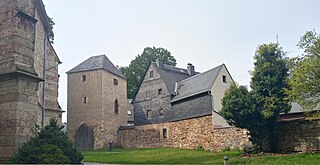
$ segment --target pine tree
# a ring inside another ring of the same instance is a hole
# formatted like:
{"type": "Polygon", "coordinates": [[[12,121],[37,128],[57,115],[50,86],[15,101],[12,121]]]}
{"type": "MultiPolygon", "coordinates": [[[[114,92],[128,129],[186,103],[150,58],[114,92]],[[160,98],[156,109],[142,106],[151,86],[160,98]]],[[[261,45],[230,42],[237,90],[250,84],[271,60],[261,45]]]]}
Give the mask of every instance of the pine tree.
{"type": "Polygon", "coordinates": [[[66,134],[61,131],[63,127],[58,125],[56,119],[51,119],[49,125],[46,126],[38,132],[37,132],[35,137],[31,138],[29,141],[19,148],[18,152],[14,155],[11,158],[7,163],[18,164],[79,164],[83,159],[83,155],[74,147],[72,143],[68,138],[66,134]]]}

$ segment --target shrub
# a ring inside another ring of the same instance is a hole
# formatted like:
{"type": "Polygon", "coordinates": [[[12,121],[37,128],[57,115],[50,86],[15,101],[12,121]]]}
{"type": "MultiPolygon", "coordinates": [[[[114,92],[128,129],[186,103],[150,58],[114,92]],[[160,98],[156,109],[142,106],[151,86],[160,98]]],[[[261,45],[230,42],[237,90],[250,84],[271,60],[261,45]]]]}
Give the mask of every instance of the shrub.
{"type": "Polygon", "coordinates": [[[222,152],[229,151],[232,149],[228,146],[225,147],[221,149],[222,152]]]}
{"type": "Polygon", "coordinates": [[[57,125],[57,121],[55,119],[51,119],[49,125],[45,126],[45,128],[40,130],[40,132],[37,132],[35,137],[31,138],[29,141],[19,148],[18,152],[14,155],[11,158],[7,163],[22,164],[34,164],[38,163],[45,164],[51,163],[49,164],[79,164],[83,160],[83,156],[73,145],[65,133],[61,132],[62,127],[57,125]]]}
{"type": "Polygon", "coordinates": [[[196,150],[200,151],[204,151],[204,147],[202,146],[198,146],[197,145],[196,150]]]}
{"type": "Polygon", "coordinates": [[[244,154],[257,154],[261,152],[261,150],[258,150],[257,147],[253,146],[244,146],[243,150],[244,154]]]}

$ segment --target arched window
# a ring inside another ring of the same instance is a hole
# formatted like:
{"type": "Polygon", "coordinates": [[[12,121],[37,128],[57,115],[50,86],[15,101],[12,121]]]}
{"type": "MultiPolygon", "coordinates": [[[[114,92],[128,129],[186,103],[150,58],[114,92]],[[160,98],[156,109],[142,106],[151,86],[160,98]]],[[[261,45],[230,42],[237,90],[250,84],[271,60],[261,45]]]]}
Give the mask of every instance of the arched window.
{"type": "Polygon", "coordinates": [[[114,110],[115,114],[119,114],[119,108],[118,101],[119,100],[115,99],[114,106],[114,110]]]}
{"type": "Polygon", "coordinates": [[[149,78],[153,78],[154,76],[154,71],[150,71],[149,76],[149,78]]]}

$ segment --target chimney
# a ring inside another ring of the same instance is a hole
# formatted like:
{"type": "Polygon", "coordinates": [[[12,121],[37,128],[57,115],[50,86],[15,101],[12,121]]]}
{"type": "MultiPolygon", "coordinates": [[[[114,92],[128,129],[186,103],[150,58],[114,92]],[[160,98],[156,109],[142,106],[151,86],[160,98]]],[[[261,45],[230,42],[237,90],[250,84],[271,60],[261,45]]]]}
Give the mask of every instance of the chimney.
{"type": "Polygon", "coordinates": [[[194,76],[195,75],[195,71],[194,66],[190,63],[188,63],[187,66],[187,70],[190,76],[194,76]]]}
{"type": "Polygon", "coordinates": [[[164,69],[164,63],[162,59],[156,59],[156,63],[159,69],[164,69]]]}

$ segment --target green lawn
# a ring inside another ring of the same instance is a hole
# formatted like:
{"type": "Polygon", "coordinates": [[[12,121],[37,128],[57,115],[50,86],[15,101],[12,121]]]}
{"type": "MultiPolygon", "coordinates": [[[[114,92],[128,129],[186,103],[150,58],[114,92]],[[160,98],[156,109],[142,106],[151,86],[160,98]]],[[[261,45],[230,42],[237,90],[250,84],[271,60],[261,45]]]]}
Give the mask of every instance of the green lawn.
{"type": "Polygon", "coordinates": [[[92,151],[83,151],[84,157],[85,157],[84,162],[110,163],[117,164],[223,164],[223,158],[226,154],[229,158],[229,164],[291,164],[305,164],[309,165],[314,164],[320,164],[320,154],[296,154],[284,155],[276,154],[272,155],[270,154],[266,154],[262,156],[258,156],[247,158],[241,157],[241,152],[239,151],[214,152],[193,150],[181,149],[164,148],[162,149],[159,148],[155,149],[115,149],[110,152],[106,150],[92,151]]]}

